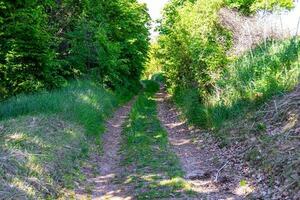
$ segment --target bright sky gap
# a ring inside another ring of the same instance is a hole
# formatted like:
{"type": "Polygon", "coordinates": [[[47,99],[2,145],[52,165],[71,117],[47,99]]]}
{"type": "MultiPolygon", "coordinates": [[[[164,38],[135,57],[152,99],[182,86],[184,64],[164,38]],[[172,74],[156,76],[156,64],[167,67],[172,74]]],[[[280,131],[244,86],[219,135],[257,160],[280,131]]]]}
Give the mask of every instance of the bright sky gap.
{"type": "MultiPolygon", "coordinates": [[[[277,22],[280,18],[281,15],[281,19],[284,23],[284,28],[287,28],[293,32],[295,32],[296,27],[299,19],[300,14],[300,5],[299,1],[295,1],[295,9],[289,12],[284,12],[278,15],[278,13],[270,16],[268,17],[268,21],[270,21],[273,23],[277,23],[277,22]]],[[[161,13],[164,6],[169,0],[139,0],[139,2],[146,3],[149,11],[150,17],[151,15],[152,21],[151,38],[154,39],[158,36],[158,34],[155,30],[156,25],[155,21],[161,18],[161,13]]]]}
{"type": "Polygon", "coordinates": [[[152,21],[152,26],[151,35],[152,39],[158,36],[158,33],[154,30],[155,26],[155,21],[160,18],[161,18],[161,12],[164,6],[168,1],[169,0],[139,0],[140,2],[145,3],[146,3],[149,10],[149,13],[151,17],[153,22],[152,21]]]}

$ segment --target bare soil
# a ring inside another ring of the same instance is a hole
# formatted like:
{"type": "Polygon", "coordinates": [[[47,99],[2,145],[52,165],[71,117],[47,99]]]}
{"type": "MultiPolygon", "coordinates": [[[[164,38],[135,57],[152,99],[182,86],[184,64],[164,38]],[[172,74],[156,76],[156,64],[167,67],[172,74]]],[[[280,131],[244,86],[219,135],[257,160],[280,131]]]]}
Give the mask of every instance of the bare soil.
{"type": "Polygon", "coordinates": [[[169,141],[173,150],[179,158],[183,169],[185,172],[185,178],[192,186],[193,191],[197,192],[197,197],[192,199],[209,199],[213,200],[222,199],[244,199],[247,195],[251,193],[253,189],[249,186],[250,180],[245,176],[248,170],[248,166],[237,165],[241,168],[235,168],[233,162],[228,160],[223,150],[218,147],[218,143],[211,138],[209,133],[190,126],[185,121],[180,118],[180,114],[169,101],[169,97],[162,87],[160,91],[157,95],[158,108],[159,118],[169,134],[169,141]]]}
{"type": "Polygon", "coordinates": [[[102,138],[103,154],[99,156],[95,154],[91,156],[91,160],[90,165],[85,167],[83,170],[87,178],[87,183],[78,190],[76,195],[76,199],[86,199],[86,198],[98,200],[106,199],[117,200],[119,199],[126,200],[132,199],[128,193],[128,189],[124,186],[125,184],[118,183],[115,179],[117,177],[122,173],[122,168],[120,167],[120,163],[121,157],[119,153],[121,138],[122,126],[127,118],[131,108],[132,102],[131,102],[117,110],[114,114],[114,117],[109,120],[106,124],[106,131],[102,138]],[[97,175],[95,178],[95,173],[97,175]]]}

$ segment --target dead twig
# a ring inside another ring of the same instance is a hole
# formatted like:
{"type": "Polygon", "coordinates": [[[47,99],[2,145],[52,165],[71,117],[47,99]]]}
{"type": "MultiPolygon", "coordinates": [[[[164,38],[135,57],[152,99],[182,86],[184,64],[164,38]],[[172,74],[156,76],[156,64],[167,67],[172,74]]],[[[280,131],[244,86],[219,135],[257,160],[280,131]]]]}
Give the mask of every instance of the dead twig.
{"type": "Polygon", "coordinates": [[[218,178],[219,175],[222,169],[224,169],[229,162],[228,160],[217,172],[216,176],[215,177],[214,182],[217,182],[218,178]]]}

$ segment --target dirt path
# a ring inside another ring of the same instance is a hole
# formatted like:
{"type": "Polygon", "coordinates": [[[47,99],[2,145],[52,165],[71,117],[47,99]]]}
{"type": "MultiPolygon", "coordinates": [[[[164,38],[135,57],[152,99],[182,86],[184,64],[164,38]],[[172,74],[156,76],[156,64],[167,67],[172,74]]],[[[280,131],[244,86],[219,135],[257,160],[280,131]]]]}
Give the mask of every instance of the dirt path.
{"type": "Polygon", "coordinates": [[[164,91],[162,87],[156,97],[158,104],[158,108],[159,118],[168,132],[170,144],[174,152],[176,153],[180,160],[182,167],[186,174],[185,179],[191,183],[193,189],[198,195],[194,199],[209,199],[213,200],[226,199],[244,199],[245,195],[250,192],[250,188],[245,184],[239,184],[245,179],[242,172],[237,171],[233,168],[231,166],[223,155],[222,151],[208,134],[200,130],[194,128],[190,128],[186,123],[179,118],[179,114],[168,101],[168,96],[164,91]]]}
{"type": "MultiPolygon", "coordinates": [[[[119,165],[121,158],[119,152],[120,147],[121,139],[122,126],[127,118],[131,108],[132,102],[120,108],[114,113],[114,117],[106,123],[106,131],[102,138],[103,152],[102,156],[93,155],[91,159],[91,164],[95,166],[87,166],[84,170],[88,180],[89,189],[85,187],[83,190],[91,190],[88,192],[93,194],[89,198],[97,200],[107,199],[114,200],[128,200],[132,198],[128,195],[127,188],[122,185],[115,180],[116,177],[120,176],[122,169],[119,165]],[[92,170],[96,168],[96,172],[92,170]],[[97,175],[95,178],[95,173],[97,175]]],[[[76,195],[76,199],[84,199],[87,197],[79,191],[76,195]]]]}

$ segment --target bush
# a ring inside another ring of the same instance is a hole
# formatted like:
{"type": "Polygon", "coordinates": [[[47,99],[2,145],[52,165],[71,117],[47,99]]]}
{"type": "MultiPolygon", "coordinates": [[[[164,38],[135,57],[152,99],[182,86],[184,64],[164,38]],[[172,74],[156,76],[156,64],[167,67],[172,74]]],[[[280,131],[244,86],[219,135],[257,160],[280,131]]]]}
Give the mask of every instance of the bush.
{"type": "MultiPolygon", "coordinates": [[[[167,79],[166,81],[168,85],[172,90],[176,90],[177,87],[190,88],[194,88],[198,90],[201,98],[210,93],[214,87],[215,81],[215,77],[218,76],[218,72],[224,68],[228,62],[228,58],[226,56],[226,51],[230,47],[231,41],[231,36],[230,32],[221,26],[218,22],[218,16],[217,12],[223,4],[223,1],[219,0],[208,1],[200,0],[193,3],[187,1],[187,2],[175,9],[176,13],[169,16],[167,11],[165,18],[162,23],[161,28],[162,32],[159,39],[159,43],[161,48],[159,58],[163,66],[167,79]],[[175,23],[168,23],[173,20],[175,23]]],[[[171,9],[169,7],[176,7],[176,1],[171,1],[167,9],[171,9]]]]}
{"type": "MultiPolygon", "coordinates": [[[[277,42],[271,41],[259,46],[255,49],[250,51],[236,60],[226,55],[232,44],[232,35],[231,31],[224,28],[220,23],[218,12],[222,7],[227,5],[238,8],[242,12],[249,14],[253,11],[261,8],[262,1],[249,0],[244,1],[202,0],[171,0],[164,9],[164,17],[161,23],[160,30],[160,36],[158,41],[159,47],[156,56],[165,71],[166,83],[177,104],[183,109],[184,113],[192,123],[208,128],[217,128],[221,126],[225,120],[241,115],[246,110],[259,105],[267,100],[272,96],[290,89],[298,83],[299,79],[299,62],[298,58],[299,48],[299,42],[295,40],[281,41],[277,42]]],[[[281,1],[268,1],[267,8],[270,9],[274,7],[279,6],[290,8],[293,3],[289,0],[283,0],[281,1]]]]}
{"type": "Polygon", "coordinates": [[[147,93],[153,93],[153,94],[157,92],[159,89],[159,84],[156,82],[152,80],[146,80],[142,81],[142,82],[144,86],[144,92],[147,93]]]}
{"type": "Polygon", "coordinates": [[[266,1],[256,0],[225,0],[226,4],[230,7],[232,8],[236,8],[242,12],[242,13],[247,15],[251,14],[256,11],[261,9],[268,10],[272,10],[275,6],[287,8],[289,9],[293,7],[293,1],[291,0],[270,0],[266,1]]]}
{"type": "Polygon", "coordinates": [[[0,2],[0,33],[1,37],[0,46],[0,100],[16,94],[34,92],[40,90],[61,87],[69,79],[92,73],[97,77],[98,81],[113,89],[132,81],[138,81],[142,73],[149,42],[149,33],[148,28],[149,16],[146,11],[145,5],[139,3],[135,0],[126,0],[106,1],[98,0],[74,1],[58,1],[54,0],[40,1],[29,0],[25,2],[4,0],[0,2]]]}
{"type": "Polygon", "coordinates": [[[197,90],[193,89],[179,89],[175,91],[174,99],[185,112],[186,116],[194,123],[209,128],[220,128],[224,121],[235,118],[242,115],[246,111],[257,107],[276,95],[292,89],[298,84],[300,76],[300,61],[298,57],[300,50],[299,46],[300,44],[298,40],[288,40],[275,42],[270,41],[267,45],[263,44],[237,60],[227,67],[216,82],[215,90],[201,101],[197,97],[197,90]]]}

